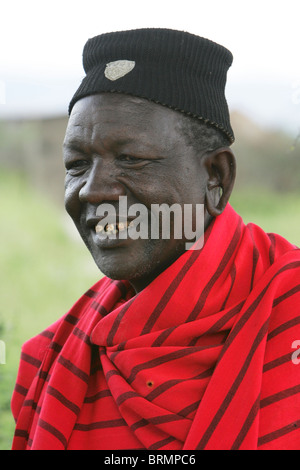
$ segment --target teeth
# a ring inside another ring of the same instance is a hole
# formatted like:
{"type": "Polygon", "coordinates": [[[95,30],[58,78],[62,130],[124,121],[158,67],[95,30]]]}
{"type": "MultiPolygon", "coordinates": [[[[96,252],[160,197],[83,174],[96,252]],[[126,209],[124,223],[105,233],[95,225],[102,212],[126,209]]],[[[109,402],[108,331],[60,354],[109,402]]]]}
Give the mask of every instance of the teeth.
{"type": "Polygon", "coordinates": [[[118,231],[123,231],[127,229],[128,227],[132,226],[132,222],[129,223],[128,221],[124,222],[120,222],[119,224],[117,224],[118,231]]]}
{"type": "Polygon", "coordinates": [[[98,224],[99,225],[96,225],[95,229],[96,233],[100,233],[103,232],[104,228],[102,225],[98,224]]]}
{"type": "Polygon", "coordinates": [[[116,234],[117,232],[117,226],[116,228],[115,224],[107,224],[106,228],[105,226],[105,231],[109,233],[116,234]]]}
{"type": "Polygon", "coordinates": [[[127,220],[126,222],[120,222],[117,224],[107,224],[104,226],[100,224],[97,224],[95,228],[96,233],[101,233],[105,232],[111,234],[115,234],[122,231],[126,230],[128,228],[133,226],[133,221],[130,222],[130,224],[127,220]]]}
{"type": "Polygon", "coordinates": [[[124,222],[120,222],[117,227],[118,227],[118,231],[123,231],[126,227],[127,229],[128,223],[125,224],[124,222]]]}

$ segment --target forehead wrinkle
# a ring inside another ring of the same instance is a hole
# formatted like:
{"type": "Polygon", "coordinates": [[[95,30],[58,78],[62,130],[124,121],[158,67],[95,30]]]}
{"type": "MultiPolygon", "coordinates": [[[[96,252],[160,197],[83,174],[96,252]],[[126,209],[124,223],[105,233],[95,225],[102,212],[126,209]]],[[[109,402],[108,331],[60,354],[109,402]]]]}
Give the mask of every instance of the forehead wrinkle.
{"type": "Polygon", "coordinates": [[[90,146],[96,146],[100,149],[112,145],[119,146],[134,143],[155,151],[156,144],[159,146],[161,138],[170,151],[174,149],[174,145],[178,145],[178,137],[182,139],[181,124],[182,117],[178,112],[171,110],[160,105],[143,99],[132,97],[116,95],[113,94],[108,96],[98,95],[86,98],[75,104],[70,118],[73,118],[71,122],[73,129],[74,137],[90,146]],[[174,129],[177,135],[176,142],[174,142],[174,129]],[[152,138],[156,133],[158,138],[152,138]],[[77,133],[76,128],[81,130],[77,133]],[[149,135],[152,136],[150,142],[149,135]]]}

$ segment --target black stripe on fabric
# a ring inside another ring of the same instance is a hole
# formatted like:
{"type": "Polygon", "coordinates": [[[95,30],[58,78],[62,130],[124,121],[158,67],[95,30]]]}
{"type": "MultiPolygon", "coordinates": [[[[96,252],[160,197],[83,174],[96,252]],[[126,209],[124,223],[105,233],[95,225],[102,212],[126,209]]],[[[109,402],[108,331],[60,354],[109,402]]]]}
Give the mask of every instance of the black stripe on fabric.
{"type": "Polygon", "coordinates": [[[285,300],[295,294],[299,292],[300,290],[300,284],[298,284],[291,289],[275,299],[274,299],[273,303],[273,307],[275,307],[281,302],[285,300]]]}
{"type": "Polygon", "coordinates": [[[94,298],[98,296],[99,294],[100,293],[91,289],[88,289],[85,293],[84,295],[90,298],[94,298]]]}
{"type": "Polygon", "coordinates": [[[28,391],[28,389],[21,385],[17,383],[16,384],[14,388],[14,391],[22,395],[22,396],[26,396],[28,391]]]}
{"type": "MultiPolygon", "coordinates": [[[[224,313],[224,315],[214,324],[205,332],[205,336],[219,332],[229,320],[238,314],[244,306],[245,300],[243,300],[243,301],[236,305],[232,308],[224,313]]],[[[194,338],[193,339],[189,344],[189,346],[194,346],[204,334],[194,338]]],[[[227,339],[225,336],[224,338],[225,342],[227,339]]]]}
{"type": "Polygon", "coordinates": [[[237,450],[239,449],[249,430],[260,408],[264,408],[280,401],[300,393],[300,385],[296,385],[285,390],[281,390],[280,392],[274,394],[261,400],[259,395],[257,399],[253,405],[245,422],[231,449],[232,450],[237,450]]]}
{"type": "Polygon", "coordinates": [[[103,390],[91,396],[89,396],[85,397],[84,402],[85,403],[92,403],[96,402],[96,401],[106,397],[111,397],[112,395],[110,390],[108,389],[104,390],[103,390]]]}
{"type": "Polygon", "coordinates": [[[32,399],[26,399],[28,400],[24,400],[23,405],[25,407],[27,406],[33,408],[31,409],[36,410],[37,406],[37,402],[32,399]]]}
{"type": "Polygon", "coordinates": [[[267,333],[268,329],[269,321],[269,317],[262,326],[259,331],[252,345],[244,363],[222,403],[211,422],[196,448],[197,450],[204,449],[210,438],[221,420],[232,400],[238,388],[242,382],[246,374],[253,357],[257,349],[267,333]]]}
{"type": "Polygon", "coordinates": [[[96,301],[93,301],[90,306],[93,310],[100,314],[102,317],[106,316],[108,312],[107,311],[105,307],[103,305],[96,301]]]}
{"type": "Polygon", "coordinates": [[[124,351],[125,347],[126,349],[127,341],[123,341],[117,345],[114,346],[116,346],[116,350],[113,352],[109,354],[109,357],[112,362],[114,361],[117,356],[118,356],[120,352],[124,351]]]}
{"type": "Polygon", "coordinates": [[[130,426],[131,430],[134,432],[138,429],[146,426],[149,424],[153,425],[157,425],[171,422],[184,420],[187,419],[183,417],[176,414],[166,414],[168,415],[163,415],[145,419],[146,418],[143,418],[138,421],[130,426]]]}
{"type": "Polygon", "coordinates": [[[60,355],[57,360],[63,366],[77,377],[87,383],[88,383],[89,379],[89,375],[80,369],[76,366],[69,360],[60,355]]]}
{"type": "Polygon", "coordinates": [[[300,316],[298,317],[296,317],[286,322],[275,328],[268,334],[268,340],[269,340],[286,330],[290,328],[292,328],[300,323],[300,316]]]}
{"type": "Polygon", "coordinates": [[[295,261],[297,262],[292,262],[284,266],[276,272],[267,285],[263,289],[244,313],[243,315],[237,323],[234,328],[230,333],[226,342],[222,350],[218,361],[220,361],[222,357],[230,346],[232,342],[242,329],[260,303],[274,279],[279,275],[286,271],[296,269],[300,267],[300,261],[295,261]]]}
{"type": "Polygon", "coordinates": [[[153,311],[151,315],[141,331],[141,335],[146,334],[151,331],[154,325],[162,312],[172,297],[188,271],[196,261],[199,255],[199,253],[195,250],[188,259],[177,275],[169,286],[153,311]]]}
{"type": "Polygon", "coordinates": [[[114,376],[121,376],[121,375],[120,371],[114,369],[110,369],[112,370],[107,371],[105,375],[106,381],[108,382],[111,377],[114,376]]]}
{"type": "Polygon", "coordinates": [[[34,410],[36,414],[40,414],[41,410],[41,406],[38,406],[37,402],[32,399],[28,400],[25,400],[23,404],[24,408],[26,406],[33,408],[31,409],[34,410]]]}
{"type": "Polygon", "coordinates": [[[240,237],[242,226],[242,221],[239,219],[239,223],[229,244],[221,260],[217,269],[208,282],[202,291],[198,300],[193,310],[186,321],[186,322],[190,322],[195,320],[203,308],[205,304],[207,298],[211,290],[216,282],[224,271],[235,250],[240,237]]]}
{"type": "Polygon", "coordinates": [[[145,397],[148,401],[152,401],[158,397],[160,395],[174,386],[175,386],[181,383],[196,380],[201,380],[207,378],[211,376],[214,370],[214,367],[212,367],[196,375],[197,376],[190,377],[183,379],[172,379],[165,382],[160,385],[153,390],[145,397]]]}
{"type": "Polygon", "coordinates": [[[118,352],[123,351],[126,347],[127,341],[122,341],[124,342],[120,342],[117,347],[117,351],[115,352],[118,352]]]}
{"type": "Polygon", "coordinates": [[[275,235],[273,233],[269,233],[268,235],[270,239],[271,243],[269,250],[269,258],[270,264],[271,266],[274,262],[275,258],[276,238],[275,235]]]}
{"type": "Polygon", "coordinates": [[[256,269],[260,254],[255,242],[255,239],[253,233],[253,228],[252,224],[249,224],[248,227],[252,242],[253,246],[252,259],[252,267],[250,285],[250,290],[251,292],[253,288],[255,275],[256,269]]]}
{"type": "Polygon", "coordinates": [[[51,434],[57,439],[60,441],[64,448],[66,448],[67,444],[67,440],[65,436],[57,429],[49,423],[42,419],[40,417],[38,421],[38,426],[40,427],[51,434]]]}
{"type": "Polygon", "coordinates": [[[80,410],[78,406],[68,399],[65,396],[52,386],[48,385],[46,392],[50,395],[52,396],[60,402],[63,406],[67,408],[71,411],[77,416],[79,414],[80,410]]]}
{"type": "Polygon", "coordinates": [[[39,368],[41,365],[41,361],[34,357],[26,353],[22,352],[21,355],[21,360],[37,368],[39,368]]]}
{"type": "Polygon", "coordinates": [[[252,270],[250,287],[250,291],[252,291],[254,283],[255,274],[258,261],[260,256],[259,251],[256,246],[254,240],[253,241],[253,249],[252,266],[252,270]]]}
{"type": "Polygon", "coordinates": [[[134,432],[138,429],[142,427],[144,427],[148,425],[150,423],[144,418],[141,419],[135,423],[130,426],[131,431],[134,432]]]}
{"type": "Polygon", "coordinates": [[[161,346],[164,342],[172,333],[174,331],[178,328],[178,326],[174,326],[166,329],[156,338],[152,345],[152,347],[157,347],[161,346]]]}
{"type": "Polygon", "coordinates": [[[78,323],[79,319],[71,314],[67,314],[64,319],[64,321],[72,325],[76,325],[78,323]]]}
{"type": "Polygon", "coordinates": [[[41,369],[38,374],[38,377],[45,382],[49,381],[51,377],[51,374],[46,371],[45,371],[41,369]]]}
{"type": "Polygon", "coordinates": [[[170,437],[163,439],[154,443],[148,447],[148,450],[157,450],[161,449],[172,442],[176,440],[174,437],[170,436],[170,437]]]}
{"type": "Polygon", "coordinates": [[[299,429],[300,425],[300,420],[297,420],[277,430],[260,437],[258,440],[258,447],[260,447],[266,444],[267,443],[279,438],[289,433],[299,429]]]}
{"type": "Polygon", "coordinates": [[[263,366],[263,373],[264,373],[287,362],[291,361],[292,352],[286,354],[271,361],[267,363],[263,366]]]}
{"type": "Polygon", "coordinates": [[[15,437],[18,437],[23,438],[27,440],[29,436],[27,430],[19,429],[17,428],[14,433],[15,437]]]}
{"type": "Polygon", "coordinates": [[[62,349],[62,345],[61,345],[58,343],[54,341],[52,341],[49,346],[49,350],[50,349],[56,352],[57,353],[59,353],[62,349]]]}
{"type": "Polygon", "coordinates": [[[125,284],[121,281],[114,281],[115,286],[116,285],[120,292],[123,299],[126,297],[127,292],[127,288],[125,284]]]}
{"type": "Polygon", "coordinates": [[[241,301],[241,302],[230,309],[213,325],[209,328],[205,334],[205,335],[209,335],[213,333],[216,333],[223,328],[224,325],[236,315],[240,312],[244,305],[245,304],[245,300],[241,301]]]}
{"type": "MultiPolygon", "coordinates": [[[[184,382],[195,380],[199,380],[207,378],[211,376],[213,372],[214,368],[210,368],[195,376],[184,379],[172,379],[165,382],[160,385],[150,392],[145,396],[145,400],[152,401],[160,395],[174,386],[184,382]]],[[[118,406],[119,406],[127,400],[133,398],[140,398],[140,395],[138,393],[131,391],[122,394],[117,398],[116,402],[118,406]]],[[[119,373],[113,375],[120,375],[119,373]]],[[[184,416],[180,413],[177,414],[184,416]]]]}
{"type": "Polygon", "coordinates": [[[134,297],[128,301],[118,314],[112,326],[110,331],[107,336],[107,344],[108,346],[112,346],[114,337],[118,330],[120,324],[124,316],[131,305],[136,298],[137,297],[134,297]]]}
{"type": "Polygon", "coordinates": [[[300,393],[300,385],[295,385],[297,386],[294,386],[276,393],[261,400],[260,407],[263,408],[286,398],[288,398],[297,394],[300,393]]]}
{"type": "Polygon", "coordinates": [[[72,333],[86,344],[89,345],[91,344],[89,335],[88,335],[83,331],[77,327],[75,327],[72,332],[72,333]]]}
{"type": "MultiPolygon", "coordinates": [[[[195,376],[185,379],[174,379],[167,381],[160,385],[150,392],[145,396],[145,400],[152,401],[160,395],[174,386],[180,383],[189,381],[194,380],[199,380],[207,378],[212,375],[214,368],[210,368],[195,376]]],[[[116,400],[117,405],[119,406],[129,399],[134,398],[140,398],[139,394],[133,391],[122,393],[116,400]]],[[[184,413],[176,413],[180,416],[185,417],[184,413]]],[[[117,373],[111,375],[121,375],[117,373]]],[[[190,405],[187,407],[185,408],[190,408],[190,405]]],[[[199,403],[199,401],[196,402],[199,403]]]]}
{"type": "MultiPolygon", "coordinates": [[[[198,250],[192,250],[192,253],[179,272],[173,280],[158,303],[154,310],[141,331],[141,335],[149,333],[152,329],[155,323],[173,295],[184,278],[186,274],[198,258],[199,254],[198,250]]],[[[204,235],[205,239],[204,243],[206,243],[210,236],[216,219],[214,219],[209,226],[204,235]]]]}
{"type": "Polygon", "coordinates": [[[54,334],[52,331],[48,330],[45,330],[43,331],[38,335],[41,336],[45,337],[51,340],[53,338],[54,334]]]}
{"type": "Polygon", "coordinates": [[[231,448],[231,450],[238,450],[243,442],[249,431],[259,411],[260,407],[260,393],[259,395],[252,406],[244,423],[242,427],[231,448]]]}
{"type": "Polygon", "coordinates": [[[106,420],[97,422],[94,422],[86,424],[80,423],[76,423],[74,427],[74,430],[86,432],[95,430],[100,429],[111,428],[118,427],[127,426],[127,424],[125,420],[121,418],[121,419],[106,420]]]}
{"type": "Polygon", "coordinates": [[[214,345],[203,347],[190,347],[182,348],[172,352],[150,360],[143,363],[137,365],[133,367],[127,381],[130,385],[135,379],[137,374],[142,370],[150,368],[154,368],[158,366],[167,362],[179,359],[195,353],[217,347],[220,347],[219,343],[218,345],[214,345]]]}
{"type": "Polygon", "coordinates": [[[116,399],[116,403],[118,407],[119,406],[127,400],[133,398],[140,398],[140,395],[137,393],[133,391],[127,391],[129,392],[125,392],[118,396],[118,398],[116,399]]]}
{"type": "Polygon", "coordinates": [[[197,401],[187,406],[178,412],[178,415],[185,417],[186,417],[191,413],[197,410],[201,401],[202,400],[197,400],[197,401]]]}
{"type": "Polygon", "coordinates": [[[226,305],[231,293],[232,289],[233,288],[236,276],[236,267],[234,263],[233,263],[231,271],[230,270],[231,284],[228,293],[224,301],[220,310],[221,311],[225,309],[226,305]]]}

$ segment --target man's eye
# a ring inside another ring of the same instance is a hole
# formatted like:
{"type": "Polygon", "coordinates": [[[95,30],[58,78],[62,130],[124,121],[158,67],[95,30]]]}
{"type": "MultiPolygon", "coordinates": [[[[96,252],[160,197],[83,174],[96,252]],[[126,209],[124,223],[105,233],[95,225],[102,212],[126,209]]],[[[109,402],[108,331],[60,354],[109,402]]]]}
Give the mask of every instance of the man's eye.
{"type": "Polygon", "coordinates": [[[123,154],[119,156],[119,160],[125,162],[131,163],[132,162],[137,162],[141,160],[140,158],[132,156],[133,155],[123,154]]]}
{"type": "Polygon", "coordinates": [[[118,157],[118,162],[119,160],[120,164],[127,166],[131,166],[135,168],[138,168],[142,167],[148,163],[148,160],[145,158],[136,157],[131,155],[125,154],[123,154],[118,157]]]}
{"type": "Polygon", "coordinates": [[[87,167],[88,163],[86,160],[76,160],[66,164],[66,170],[70,173],[75,173],[79,172],[83,170],[87,167]]]}

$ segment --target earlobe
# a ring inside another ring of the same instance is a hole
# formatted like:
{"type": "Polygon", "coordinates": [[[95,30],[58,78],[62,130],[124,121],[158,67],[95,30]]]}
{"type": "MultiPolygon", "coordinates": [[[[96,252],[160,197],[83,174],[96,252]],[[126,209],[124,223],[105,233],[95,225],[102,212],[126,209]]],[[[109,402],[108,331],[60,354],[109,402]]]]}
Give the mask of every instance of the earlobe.
{"type": "Polygon", "coordinates": [[[236,164],[235,157],[232,151],[229,147],[223,147],[205,156],[205,166],[208,174],[208,178],[206,187],[205,202],[206,208],[209,214],[213,217],[220,215],[224,210],[229,199],[234,185],[236,172],[236,164]]]}

